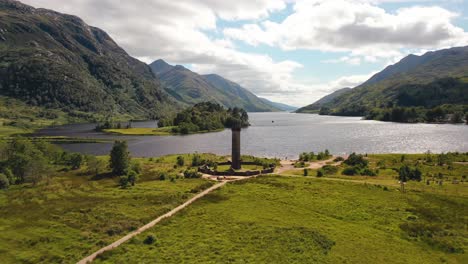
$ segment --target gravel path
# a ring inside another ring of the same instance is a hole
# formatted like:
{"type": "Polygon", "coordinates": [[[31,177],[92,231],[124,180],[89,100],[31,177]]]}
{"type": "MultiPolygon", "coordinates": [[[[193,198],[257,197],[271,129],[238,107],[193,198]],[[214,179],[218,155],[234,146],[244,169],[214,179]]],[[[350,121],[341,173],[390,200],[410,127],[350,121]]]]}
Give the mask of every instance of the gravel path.
{"type": "Polygon", "coordinates": [[[111,250],[117,247],[139,234],[151,228],[164,219],[172,216],[192,203],[198,199],[221,187],[227,183],[227,181],[223,181],[214,185],[200,193],[196,195],[184,203],[173,209],[167,213],[155,219],[149,223],[130,233],[109,245],[102,248],[88,256],[76,263],[80,264],[84,264],[92,262],[98,255],[103,253],[103,252],[111,250]]]}

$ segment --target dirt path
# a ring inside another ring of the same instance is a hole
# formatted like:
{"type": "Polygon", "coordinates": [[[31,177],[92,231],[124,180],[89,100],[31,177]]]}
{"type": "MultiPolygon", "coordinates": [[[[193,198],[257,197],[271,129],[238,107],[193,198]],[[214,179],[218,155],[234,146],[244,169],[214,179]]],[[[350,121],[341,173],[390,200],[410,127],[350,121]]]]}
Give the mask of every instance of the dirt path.
{"type": "Polygon", "coordinates": [[[98,255],[103,253],[103,252],[111,250],[117,247],[139,234],[151,228],[164,219],[172,216],[192,203],[197,200],[215,190],[225,185],[229,181],[223,181],[214,185],[200,193],[196,195],[184,203],[173,209],[167,213],[157,218],[149,223],[130,233],[109,245],[102,248],[88,256],[76,263],[83,264],[92,262],[98,255]]]}
{"type": "MultiPolygon", "coordinates": [[[[280,161],[281,167],[276,168],[278,169],[273,173],[278,174],[280,174],[286,171],[293,170],[303,170],[304,168],[295,168],[294,166],[294,162],[295,164],[296,160],[282,160],[280,161]]],[[[310,162],[309,166],[305,168],[314,169],[319,169],[321,168],[329,162],[333,162],[333,160],[338,157],[337,156],[333,156],[332,158],[325,160],[320,161],[310,162]]],[[[341,162],[337,162],[333,164],[330,164],[336,166],[337,166],[341,164],[341,162]]]]}

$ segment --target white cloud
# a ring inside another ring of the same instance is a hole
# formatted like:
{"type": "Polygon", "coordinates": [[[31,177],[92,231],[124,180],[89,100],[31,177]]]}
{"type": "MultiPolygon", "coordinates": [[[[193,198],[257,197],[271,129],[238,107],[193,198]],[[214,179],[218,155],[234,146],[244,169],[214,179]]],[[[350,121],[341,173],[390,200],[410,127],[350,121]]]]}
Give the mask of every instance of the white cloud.
{"type": "Polygon", "coordinates": [[[456,26],[451,22],[459,15],[440,7],[432,6],[428,7],[418,6],[398,9],[394,14],[370,3],[377,1],[323,0],[298,0],[294,6],[294,12],[279,23],[266,20],[259,24],[246,24],[239,28],[226,28],[223,33],[229,38],[243,41],[254,46],[262,44],[279,47],[285,50],[295,50],[299,49],[341,52],[350,52],[355,56],[369,56],[373,58],[390,58],[401,55],[401,49],[418,48],[431,48],[464,45],[468,42],[468,34],[461,28],[456,26]]]}
{"type": "Polygon", "coordinates": [[[39,7],[49,8],[62,12],[76,15],[84,19],[87,23],[101,28],[107,32],[130,54],[144,61],[149,63],[156,59],[162,58],[172,63],[185,64],[191,64],[193,70],[202,73],[216,73],[247,87],[253,92],[259,94],[267,92],[278,93],[296,89],[293,77],[293,71],[303,65],[290,60],[274,61],[269,55],[242,52],[238,51],[229,39],[216,39],[207,35],[207,31],[216,32],[217,28],[216,21],[221,18],[225,20],[258,20],[266,17],[272,12],[286,8],[285,2],[278,0],[240,0],[234,1],[200,0],[195,1],[185,0],[170,1],[164,0],[135,0],[131,1],[101,0],[24,0],[24,2],[39,7]]]}
{"type": "Polygon", "coordinates": [[[447,47],[466,43],[466,33],[450,22],[458,15],[438,7],[415,7],[402,9],[394,13],[389,13],[374,4],[382,2],[392,2],[401,0],[358,0],[354,1],[336,0],[240,0],[232,1],[210,0],[66,0],[20,0],[37,7],[43,7],[79,16],[91,25],[99,27],[106,31],[130,54],[146,62],[161,58],[173,63],[192,65],[192,69],[201,73],[216,73],[241,84],[258,95],[296,105],[305,105],[332,91],[347,86],[354,86],[366,80],[368,75],[346,76],[329,83],[312,82],[308,80],[297,81],[294,77],[294,71],[304,66],[297,62],[289,60],[276,61],[266,54],[241,52],[237,49],[235,40],[241,40],[253,45],[267,45],[289,50],[302,49],[349,53],[345,56],[329,63],[342,62],[357,66],[365,62],[375,62],[383,59],[387,62],[392,62],[406,54],[408,50],[432,49],[443,46],[447,47]],[[293,3],[293,13],[279,23],[267,20],[271,13],[285,9],[288,2],[293,3]],[[220,32],[219,20],[245,21],[245,25],[239,28],[230,28],[220,32]]]}

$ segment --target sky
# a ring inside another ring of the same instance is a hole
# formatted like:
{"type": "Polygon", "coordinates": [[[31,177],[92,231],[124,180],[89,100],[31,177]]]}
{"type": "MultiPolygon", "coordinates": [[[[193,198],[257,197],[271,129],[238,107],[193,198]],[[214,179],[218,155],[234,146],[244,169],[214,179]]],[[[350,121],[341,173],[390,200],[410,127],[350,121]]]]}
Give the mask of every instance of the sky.
{"type": "Polygon", "coordinates": [[[20,0],[35,7],[42,7],[81,17],[88,24],[103,29],[122,47],[131,55],[147,63],[161,58],[172,64],[181,64],[200,74],[215,73],[240,84],[257,95],[275,101],[297,106],[307,105],[340,88],[357,86],[387,66],[395,63],[408,54],[420,55],[432,50],[468,45],[468,5],[467,0],[415,0],[411,1],[399,0],[239,0],[232,1],[218,0],[36,0],[20,0]]]}

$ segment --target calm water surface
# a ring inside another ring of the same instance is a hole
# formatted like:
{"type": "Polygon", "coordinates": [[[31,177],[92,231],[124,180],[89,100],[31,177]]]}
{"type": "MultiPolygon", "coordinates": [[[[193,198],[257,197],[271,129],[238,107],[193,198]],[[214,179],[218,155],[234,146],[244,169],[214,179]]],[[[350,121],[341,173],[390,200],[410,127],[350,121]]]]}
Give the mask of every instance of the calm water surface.
{"type": "MultiPolygon", "coordinates": [[[[309,151],[320,151],[328,148],[333,154],[344,154],[353,152],[366,153],[421,153],[429,150],[433,152],[459,151],[468,152],[468,125],[434,124],[405,124],[363,120],[358,117],[340,117],[287,113],[249,113],[251,126],[241,132],[241,145],[242,153],[259,156],[286,158],[295,158],[300,152],[309,151]]],[[[129,148],[133,156],[147,157],[182,153],[207,152],[225,155],[230,154],[231,134],[230,130],[225,130],[221,132],[182,136],[124,136],[108,135],[92,131],[96,124],[78,124],[49,128],[39,131],[37,135],[78,137],[85,138],[128,139],[129,148]]],[[[65,149],[90,154],[107,154],[110,150],[112,143],[81,143],[79,144],[61,144],[65,149]]],[[[156,123],[153,121],[133,123],[133,127],[157,127],[156,123]]]]}

